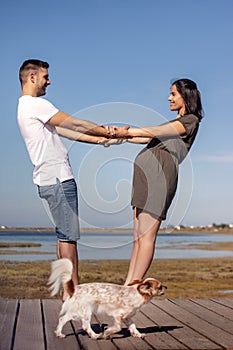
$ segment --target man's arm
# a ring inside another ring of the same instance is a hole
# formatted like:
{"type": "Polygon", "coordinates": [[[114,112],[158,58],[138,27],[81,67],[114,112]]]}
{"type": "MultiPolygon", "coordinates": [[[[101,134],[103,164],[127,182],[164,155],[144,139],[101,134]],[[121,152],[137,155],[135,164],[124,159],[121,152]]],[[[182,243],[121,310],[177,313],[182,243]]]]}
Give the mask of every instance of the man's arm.
{"type": "Polygon", "coordinates": [[[129,126],[124,126],[126,127],[121,128],[114,126],[100,126],[95,123],[85,120],[78,119],[71,116],[63,112],[59,111],[54,116],[49,119],[48,123],[56,127],[61,127],[64,129],[66,129],[84,134],[96,136],[102,136],[107,138],[116,137],[126,137],[128,133],[129,126]]]}
{"type": "Polygon", "coordinates": [[[108,138],[99,136],[95,136],[81,133],[76,131],[71,130],[60,127],[56,127],[56,129],[59,135],[68,139],[80,142],[95,144],[100,144],[107,140],[109,140],[108,138]]]}
{"type": "Polygon", "coordinates": [[[88,121],[75,118],[63,112],[59,111],[53,117],[52,116],[48,122],[48,123],[56,127],[61,127],[64,129],[68,129],[72,131],[90,135],[97,136],[103,136],[108,138],[112,136],[108,128],[103,127],[96,124],[88,121]]]}

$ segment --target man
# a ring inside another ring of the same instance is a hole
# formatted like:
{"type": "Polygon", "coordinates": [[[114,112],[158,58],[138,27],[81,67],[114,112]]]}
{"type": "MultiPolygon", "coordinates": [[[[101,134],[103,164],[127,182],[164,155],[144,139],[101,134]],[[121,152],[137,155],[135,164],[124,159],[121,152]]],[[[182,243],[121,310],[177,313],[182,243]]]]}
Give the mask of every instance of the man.
{"type": "Polygon", "coordinates": [[[59,135],[78,141],[93,143],[99,143],[107,138],[116,137],[126,137],[128,127],[121,128],[113,127],[104,127],[88,121],[75,118],[59,110],[47,100],[40,97],[46,95],[46,89],[50,84],[48,71],[49,63],[35,59],[29,59],[24,62],[20,68],[19,77],[22,90],[22,95],[19,99],[17,120],[31,160],[34,166],[33,177],[33,181],[38,187],[39,196],[47,200],[56,227],[56,231],[58,240],[57,247],[57,252],[58,258],[69,258],[73,264],[73,273],[72,278],[74,285],[78,285],[78,262],[77,241],[80,237],[79,228],[77,188],[69,162],[67,151],[59,137],[59,135]]]}

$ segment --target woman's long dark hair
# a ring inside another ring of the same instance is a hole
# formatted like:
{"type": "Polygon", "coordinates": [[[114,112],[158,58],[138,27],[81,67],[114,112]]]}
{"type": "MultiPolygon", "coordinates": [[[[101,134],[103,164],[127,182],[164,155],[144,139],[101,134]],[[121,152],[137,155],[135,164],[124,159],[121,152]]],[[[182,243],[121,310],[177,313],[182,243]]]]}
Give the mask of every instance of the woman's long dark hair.
{"type": "Polygon", "coordinates": [[[195,115],[201,120],[203,116],[203,110],[201,100],[201,96],[199,91],[195,82],[189,79],[179,79],[171,83],[173,84],[171,85],[175,85],[178,91],[182,97],[184,101],[185,105],[186,114],[193,114],[195,115]]]}

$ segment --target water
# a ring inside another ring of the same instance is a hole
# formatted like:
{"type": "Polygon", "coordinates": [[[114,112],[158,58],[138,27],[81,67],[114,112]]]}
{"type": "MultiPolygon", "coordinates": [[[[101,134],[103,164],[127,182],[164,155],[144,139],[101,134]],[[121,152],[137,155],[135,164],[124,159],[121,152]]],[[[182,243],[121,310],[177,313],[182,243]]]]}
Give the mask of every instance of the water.
{"type": "MultiPolygon", "coordinates": [[[[158,259],[193,258],[233,257],[233,252],[225,250],[206,250],[195,248],[189,248],[189,244],[210,244],[214,242],[233,242],[233,235],[215,234],[184,234],[159,234],[157,238],[155,256],[158,259]]],[[[81,234],[81,238],[78,243],[79,257],[81,260],[90,259],[129,259],[132,248],[132,233],[101,233],[89,232],[81,234]]],[[[0,260],[23,261],[50,260],[56,259],[56,236],[54,232],[37,231],[0,231],[0,242],[23,242],[40,243],[42,247],[16,248],[1,248],[5,250],[16,250],[22,254],[4,254],[0,255],[0,260]],[[28,252],[28,254],[23,254],[23,252],[28,252]],[[35,251],[40,254],[34,254],[35,251]]]]}

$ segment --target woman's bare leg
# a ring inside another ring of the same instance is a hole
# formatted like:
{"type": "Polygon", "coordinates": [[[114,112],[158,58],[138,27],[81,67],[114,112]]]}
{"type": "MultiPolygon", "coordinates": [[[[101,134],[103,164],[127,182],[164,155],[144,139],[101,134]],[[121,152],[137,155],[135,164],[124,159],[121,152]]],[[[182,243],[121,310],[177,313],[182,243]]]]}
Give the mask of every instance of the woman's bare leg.
{"type": "Polygon", "coordinates": [[[151,215],[147,213],[142,212],[138,215],[138,219],[133,222],[136,223],[134,238],[134,244],[130,264],[128,274],[125,282],[125,286],[134,280],[138,280],[142,279],[145,275],[150,266],[153,259],[154,254],[154,250],[156,239],[157,233],[161,224],[161,220],[155,219],[151,215]]]}
{"type": "Polygon", "coordinates": [[[130,262],[127,277],[125,282],[125,286],[126,285],[132,281],[134,271],[138,253],[139,246],[138,237],[138,219],[136,215],[136,208],[134,208],[134,239],[133,248],[132,250],[130,262]]]}

